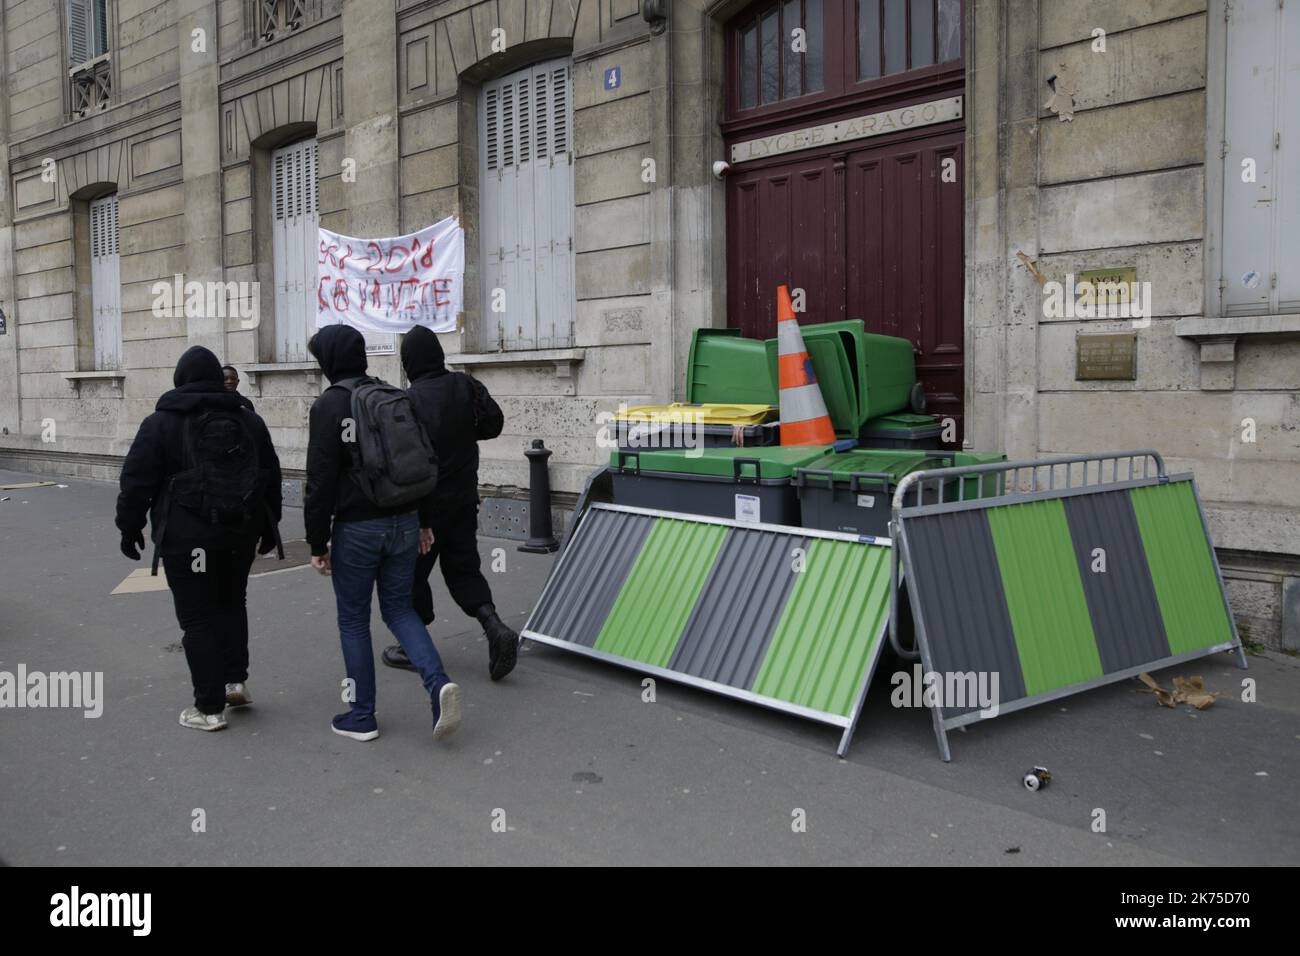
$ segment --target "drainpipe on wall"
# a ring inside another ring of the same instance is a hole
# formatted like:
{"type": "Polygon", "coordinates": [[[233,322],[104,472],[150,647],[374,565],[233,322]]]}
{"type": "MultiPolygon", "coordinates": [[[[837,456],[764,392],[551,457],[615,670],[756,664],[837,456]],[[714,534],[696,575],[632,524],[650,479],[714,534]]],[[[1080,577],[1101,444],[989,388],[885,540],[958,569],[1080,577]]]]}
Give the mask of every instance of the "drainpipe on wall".
{"type": "MultiPolygon", "coordinates": [[[[674,155],[676,143],[676,127],[674,73],[673,67],[675,20],[670,14],[660,40],[664,47],[664,57],[666,61],[665,84],[666,89],[665,104],[667,112],[668,139],[665,154],[668,163],[667,244],[667,312],[669,328],[668,342],[669,398],[675,398],[675,383],[679,378],[676,367],[677,345],[677,316],[675,307],[677,272],[677,241],[675,227],[677,196],[674,155]]],[[[667,3],[663,12],[668,13],[667,3]]]]}
{"type": "MultiPolygon", "coordinates": [[[[0,71],[0,168],[3,181],[0,185],[0,237],[0,249],[4,252],[0,267],[6,270],[8,279],[4,287],[7,291],[0,295],[0,308],[6,311],[6,337],[11,336],[9,344],[13,353],[13,376],[12,393],[14,404],[15,435],[1,437],[21,439],[23,433],[22,418],[20,362],[16,286],[16,256],[13,217],[14,202],[11,193],[11,179],[9,174],[10,124],[8,78],[8,68],[6,63],[0,71]]],[[[0,37],[7,36],[6,5],[0,3],[0,37]]]]}

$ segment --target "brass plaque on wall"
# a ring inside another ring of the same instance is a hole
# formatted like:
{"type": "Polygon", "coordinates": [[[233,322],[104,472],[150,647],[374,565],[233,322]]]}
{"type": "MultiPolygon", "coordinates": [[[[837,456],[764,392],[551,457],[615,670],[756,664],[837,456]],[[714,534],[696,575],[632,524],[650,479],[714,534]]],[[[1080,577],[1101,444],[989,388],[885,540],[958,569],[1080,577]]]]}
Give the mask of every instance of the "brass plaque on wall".
{"type": "Polygon", "coordinates": [[[1077,307],[1081,305],[1095,309],[1116,308],[1131,303],[1131,292],[1137,281],[1136,268],[1131,266],[1080,272],[1075,278],[1074,287],[1077,307]]]}
{"type": "Polygon", "coordinates": [[[1122,380],[1133,381],[1136,377],[1136,332],[1123,332],[1122,333],[1080,334],[1076,336],[1076,380],[1122,380]]]}

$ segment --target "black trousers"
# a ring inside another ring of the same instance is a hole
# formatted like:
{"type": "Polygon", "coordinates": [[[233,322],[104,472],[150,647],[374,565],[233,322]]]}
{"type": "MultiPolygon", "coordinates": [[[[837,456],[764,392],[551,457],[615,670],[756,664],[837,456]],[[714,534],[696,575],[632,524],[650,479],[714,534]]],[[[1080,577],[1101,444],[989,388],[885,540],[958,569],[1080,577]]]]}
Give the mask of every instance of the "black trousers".
{"type": "Polygon", "coordinates": [[[203,570],[195,571],[196,558],[190,552],[162,556],[168,584],[173,597],[177,619],[184,633],[182,641],[194,689],[196,707],[204,714],[221,713],[225,705],[225,684],[247,681],[249,660],[246,597],[247,581],[254,557],[254,542],[232,549],[205,548],[203,570]]]}
{"type": "Polygon", "coordinates": [[[443,578],[453,598],[466,615],[473,617],[482,605],[492,603],[491,590],[482,572],[477,542],[477,503],[472,500],[467,504],[439,509],[433,529],[435,540],[429,553],[417,558],[413,588],[413,607],[427,626],[434,620],[433,598],[429,578],[434,566],[440,559],[443,578]]]}

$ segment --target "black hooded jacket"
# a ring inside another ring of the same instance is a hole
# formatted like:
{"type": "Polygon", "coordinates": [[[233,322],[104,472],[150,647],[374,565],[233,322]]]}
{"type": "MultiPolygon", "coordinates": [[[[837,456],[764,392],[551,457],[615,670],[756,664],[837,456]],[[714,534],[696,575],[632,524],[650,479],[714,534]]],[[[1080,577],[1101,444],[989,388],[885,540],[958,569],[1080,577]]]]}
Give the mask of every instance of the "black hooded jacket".
{"type": "MultiPolygon", "coordinates": [[[[268,515],[265,525],[257,532],[260,537],[272,536],[281,516],[281,467],[266,426],[245,397],[224,390],[220,361],[210,350],[199,346],[189,348],[178,361],[173,380],[176,387],[160,396],[155,411],[143,420],[129,451],[120,476],[115,523],[124,539],[134,540],[149,520],[152,539],[162,554],[186,553],[197,543],[212,544],[211,526],[202,525],[182,507],[167,509],[166,488],[171,477],[186,468],[183,456],[186,423],[190,414],[207,409],[241,410],[258,449],[259,467],[266,472],[263,495],[268,515]],[[165,541],[160,538],[166,510],[165,541]]],[[[245,542],[231,541],[221,542],[235,547],[245,542]]]]}
{"type": "Polygon", "coordinates": [[[404,338],[401,349],[401,361],[411,384],[408,390],[438,456],[439,476],[434,495],[437,508],[443,510],[462,507],[477,502],[478,439],[499,435],[503,424],[502,411],[482,384],[468,375],[449,371],[445,366],[445,355],[436,334],[423,326],[415,326],[404,338]]]}
{"type": "MultiPolygon", "coordinates": [[[[304,496],[304,520],[307,540],[314,556],[327,553],[333,522],[352,522],[405,513],[413,509],[409,506],[384,509],[375,505],[367,498],[351,475],[352,463],[351,450],[343,440],[343,422],[352,417],[351,402],[352,394],[348,389],[329,387],[314,402],[310,411],[306,485],[304,496]]],[[[312,338],[313,353],[331,384],[366,375],[367,363],[364,336],[351,326],[338,324],[324,327],[312,338]]],[[[431,514],[423,501],[419,509],[422,527],[428,527],[431,514]]]]}

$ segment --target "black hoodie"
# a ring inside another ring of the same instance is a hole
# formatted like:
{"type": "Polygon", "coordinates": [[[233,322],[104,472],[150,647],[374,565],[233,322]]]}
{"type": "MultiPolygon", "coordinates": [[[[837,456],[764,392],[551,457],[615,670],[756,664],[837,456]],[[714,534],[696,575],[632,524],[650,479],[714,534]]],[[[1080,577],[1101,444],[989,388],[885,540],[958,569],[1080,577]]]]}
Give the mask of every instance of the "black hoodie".
{"type": "Polygon", "coordinates": [[[275,531],[270,519],[278,524],[281,516],[281,477],[279,461],[265,424],[245,397],[224,390],[220,361],[209,349],[195,345],[182,354],[172,379],[176,387],[160,396],[155,409],[141,424],[122,468],[115,523],[125,539],[135,539],[149,518],[151,537],[161,554],[188,552],[196,542],[211,543],[210,528],[194,526],[182,508],[171,509],[166,525],[165,540],[159,539],[166,499],[164,492],[171,477],[186,468],[183,460],[184,426],[189,414],[206,409],[241,410],[258,449],[259,466],[267,472],[263,496],[271,517],[258,534],[264,537],[275,531]]]}
{"type": "MultiPolygon", "coordinates": [[[[351,449],[343,442],[343,420],[352,417],[351,404],[352,393],[347,389],[330,387],[314,402],[310,411],[306,485],[304,495],[304,520],[307,540],[313,555],[323,555],[327,552],[333,522],[353,522],[405,513],[414,510],[410,505],[384,509],[375,505],[366,497],[350,473],[352,468],[351,449]]],[[[364,336],[351,326],[336,324],[324,327],[312,339],[311,350],[332,385],[366,375],[367,361],[364,336]]],[[[429,514],[424,504],[420,507],[422,526],[428,527],[429,514]]]]}
{"type": "Polygon", "coordinates": [[[439,477],[435,495],[438,509],[445,510],[477,503],[478,441],[480,437],[493,437],[500,433],[503,424],[501,410],[481,383],[466,374],[446,370],[444,352],[436,334],[423,326],[415,326],[404,338],[401,349],[401,360],[411,384],[409,388],[421,420],[438,456],[439,477]]]}

